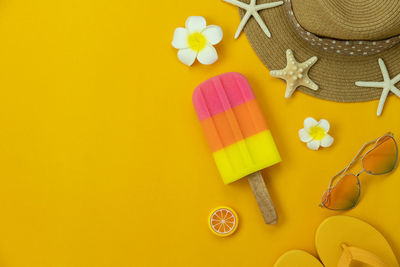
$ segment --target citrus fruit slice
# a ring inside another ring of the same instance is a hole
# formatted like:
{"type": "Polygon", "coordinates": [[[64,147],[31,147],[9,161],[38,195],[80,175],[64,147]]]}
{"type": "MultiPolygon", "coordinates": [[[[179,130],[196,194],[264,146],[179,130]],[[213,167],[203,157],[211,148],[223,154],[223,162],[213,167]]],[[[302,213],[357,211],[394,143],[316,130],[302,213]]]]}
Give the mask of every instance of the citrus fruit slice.
{"type": "Polygon", "coordinates": [[[208,223],[210,230],[215,234],[219,236],[228,236],[232,234],[236,231],[238,224],[238,217],[235,211],[232,209],[228,207],[217,207],[211,212],[209,216],[208,223]]]}

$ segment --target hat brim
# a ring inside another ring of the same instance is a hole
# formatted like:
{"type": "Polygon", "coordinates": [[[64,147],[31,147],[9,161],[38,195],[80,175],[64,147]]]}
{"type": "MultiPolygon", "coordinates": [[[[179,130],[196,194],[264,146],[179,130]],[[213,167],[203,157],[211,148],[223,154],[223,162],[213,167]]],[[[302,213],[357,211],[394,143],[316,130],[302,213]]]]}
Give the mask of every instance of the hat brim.
{"type": "MultiPolygon", "coordinates": [[[[378,62],[378,58],[382,58],[387,66],[391,78],[400,73],[400,43],[375,55],[343,55],[335,53],[335,51],[325,51],[318,47],[311,45],[303,39],[290,20],[288,9],[282,5],[274,8],[259,11],[260,15],[268,27],[272,36],[268,38],[253,18],[250,19],[244,29],[246,35],[251,45],[260,59],[269,70],[276,70],[285,68],[286,64],[286,50],[291,48],[297,61],[303,62],[313,56],[317,56],[318,60],[309,72],[309,77],[319,86],[319,90],[315,91],[301,85],[297,90],[312,96],[327,100],[342,102],[360,102],[379,99],[382,92],[382,88],[373,88],[359,87],[355,85],[355,81],[382,81],[383,79],[378,62]]],[[[245,11],[239,8],[240,17],[243,17],[245,11]]],[[[284,5],[291,4],[286,0],[284,0],[284,5]]]]}

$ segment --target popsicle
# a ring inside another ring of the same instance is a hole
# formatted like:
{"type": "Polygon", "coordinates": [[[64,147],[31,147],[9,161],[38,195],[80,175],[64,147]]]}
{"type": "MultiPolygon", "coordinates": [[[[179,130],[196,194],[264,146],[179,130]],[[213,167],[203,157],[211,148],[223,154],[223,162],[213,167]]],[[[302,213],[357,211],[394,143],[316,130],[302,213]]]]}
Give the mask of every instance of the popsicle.
{"type": "Polygon", "coordinates": [[[271,134],[246,77],[238,73],[225,73],[205,81],[196,88],[193,94],[193,103],[216,164],[224,183],[228,184],[245,177],[247,177],[265,221],[268,224],[276,224],[278,217],[260,171],[281,161],[280,156],[271,134]]]}

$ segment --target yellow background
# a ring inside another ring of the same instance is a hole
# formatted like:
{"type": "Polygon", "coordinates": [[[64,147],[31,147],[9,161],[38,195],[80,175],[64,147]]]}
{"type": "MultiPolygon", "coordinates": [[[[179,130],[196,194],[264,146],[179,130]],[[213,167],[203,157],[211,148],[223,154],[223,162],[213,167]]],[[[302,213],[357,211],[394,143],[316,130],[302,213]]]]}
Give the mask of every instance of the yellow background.
{"type": "MultiPolygon", "coordinates": [[[[244,35],[235,41],[233,36],[239,22],[237,9],[221,1],[211,0],[194,1],[70,0],[5,0],[0,2],[0,266],[271,266],[282,253],[293,248],[304,249],[315,255],[314,240],[315,229],[324,218],[338,213],[320,209],[317,204],[331,177],[349,161],[363,143],[390,130],[400,137],[400,99],[389,97],[382,118],[376,118],[377,101],[357,104],[342,104],[315,99],[297,91],[290,100],[284,98],[285,83],[272,77],[254,53],[244,35]],[[276,226],[265,226],[247,181],[243,179],[225,187],[218,174],[192,106],[191,95],[194,88],[205,79],[227,71],[241,72],[249,79],[280,150],[284,162],[266,170],[264,174],[280,218],[276,226]],[[214,65],[204,66],[197,63],[190,68],[177,61],[177,52],[171,45],[174,28],[183,25],[189,15],[203,15],[208,23],[220,25],[224,31],[224,39],[217,47],[220,58],[214,65]],[[310,152],[296,134],[307,116],[330,120],[335,141],[331,148],[310,152]],[[207,226],[207,214],[218,205],[229,205],[238,212],[241,222],[237,233],[225,239],[212,235],[207,226]]],[[[363,219],[375,226],[387,236],[396,254],[400,254],[399,207],[400,170],[387,177],[360,176],[364,190],[360,205],[354,210],[346,213],[363,219]]]]}

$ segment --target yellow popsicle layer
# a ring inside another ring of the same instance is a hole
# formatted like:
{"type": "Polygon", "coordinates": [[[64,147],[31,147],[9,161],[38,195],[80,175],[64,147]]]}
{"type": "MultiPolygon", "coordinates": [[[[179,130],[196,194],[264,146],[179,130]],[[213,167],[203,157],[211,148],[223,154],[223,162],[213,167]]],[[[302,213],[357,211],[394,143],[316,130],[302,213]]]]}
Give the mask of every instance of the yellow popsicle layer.
{"type": "Polygon", "coordinates": [[[280,162],[281,159],[271,134],[269,130],[266,130],[228,146],[213,153],[214,159],[225,184],[233,182],[250,174],[275,164],[280,162]]]}

